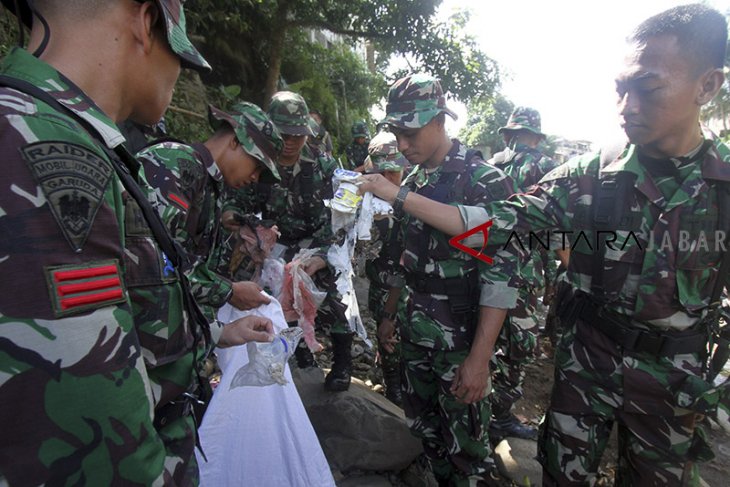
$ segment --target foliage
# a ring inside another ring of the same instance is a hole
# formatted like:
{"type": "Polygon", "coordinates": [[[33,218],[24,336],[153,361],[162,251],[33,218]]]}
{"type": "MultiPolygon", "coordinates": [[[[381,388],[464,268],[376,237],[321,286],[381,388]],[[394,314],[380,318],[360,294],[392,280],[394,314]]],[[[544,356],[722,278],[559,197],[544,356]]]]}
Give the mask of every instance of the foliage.
{"type": "Polygon", "coordinates": [[[730,87],[728,87],[727,71],[730,66],[730,41],[728,41],[725,60],[726,72],[726,79],[723,86],[715,98],[703,108],[701,116],[703,122],[707,123],[713,120],[719,120],[722,125],[721,135],[730,135],[730,126],[727,124],[730,117],[730,87]]]}
{"type": "Polygon", "coordinates": [[[497,94],[494,98],[483,98],[477,99],[467,105],[467,123],[458,136],[468,147],[489,148],[491,155],[504,149],[505,145],[501,137],[498,133],[498,129],[506,124],[514,107],[513,103],[501,94],[497,94]]]}

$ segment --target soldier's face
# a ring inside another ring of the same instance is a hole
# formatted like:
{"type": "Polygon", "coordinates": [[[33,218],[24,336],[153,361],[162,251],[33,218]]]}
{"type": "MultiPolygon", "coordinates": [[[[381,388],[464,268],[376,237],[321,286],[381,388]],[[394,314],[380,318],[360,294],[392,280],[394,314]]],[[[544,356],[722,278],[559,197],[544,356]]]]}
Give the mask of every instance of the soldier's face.
{"type": "Polygon", "coordinates": [[[648,155],[658,157],[684,155],[672,153],[674,148],[684,148],[688,137],[697,133],[700,104],[696,100],[701,91],[702,79],[695,71],[695,66],[679,46],[675,36],[658,36],[650,39],[646,44],[629,46],[629,51],[624,62],[624,69],[616,79],[616,88],[622,128],[631,142],[640,146],[648,155]]]}
{"type": "Polygon", "coordinates": [[[441,162],[439,161],[431,161],[443,140],[443,125],[439,124],[436,117],[423,127],[403,129],[392,127],[391,131],[396,137],[399,151],[413,164],[422,164],[426,163],[441,162]]]}
{"type": "Polygon", "coordinates": [[[284,147],[281,154],[282,158],[287,159],[298,157],[307,140],[307,136],[301,135],[281,134],[284,141],[284,147]]]}
{"type": "Polygon", "coordinates": [[[227,160],[220,168],[226,184],[230,187],[237,189],[257,181],[263,168],[260,163],[245,151],[242,146],[236,145],[235,149],[231,150],[227,156],[227,160]]]}

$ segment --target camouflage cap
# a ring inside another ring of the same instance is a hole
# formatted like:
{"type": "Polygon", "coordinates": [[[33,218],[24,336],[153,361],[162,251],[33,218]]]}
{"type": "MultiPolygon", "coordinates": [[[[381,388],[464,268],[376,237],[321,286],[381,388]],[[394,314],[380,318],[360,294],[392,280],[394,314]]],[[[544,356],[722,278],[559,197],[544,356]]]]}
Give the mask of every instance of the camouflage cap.
{"type": "Polygon", "coordinates": [[[283,140],[278,130],[263,110],[251,103],[245,102],[237,102],[227,113],[209,105],[209,119],[212,126],[217,129],[224,123],[229,125],[234,130],[237,139],[246,153],[250,155],[262,164],[266,170],[262,176],[262,180],[271,179],[266,177],[269,173],[275,180],[281,180],[276,167],[276,162],[284,146],[283,140]]]}
{"type": "Polygon", "coordinates": [[[457,120],[456,114],[445,105],[445,97],[440,82],[432,76],[421,73],[401,78],[393,84],[389,90],[386,109],[386,117],[380,123],[404,129],[411,128],[420,128],[426,125],[436,116],[441,113],[445,113],[457,120]]]}
{"type": "Polygon", "coordinates": [[[351,129],[352,137],[357,138],[361,137],[368,138],[370,137],[369,130],[366,121],[357,121],[352,125],[351,129]]]}
{"type": "Polygon", "coordinates": [[[368,155],[364,163],[366,173],[381,173],[385,171],[403,171],[407,161],[405,157],[399,152],[396,138],[394,134],[390,132],[379,132],[370,142],[368,148],[368,155]]]}
{"type": "Polygon", "coordinates": [[[546,135],[541,132],[541,118],[539,112],[533,108],[520,106],[514,109],[509,118],[507,125],[498,129],[498,133],[501,134],[505,131],[527,130],[531,132],[544,137],[546,135]]]}
{"type": "Polygon", "coordinates": [[[281,91],[274,94],[271,98],[269,108],[267,113],[282,134],[315,136],[317,134],[312,130],[311,119],[307,105],[303,97],[296,93],[289,91],[281,91]]]}
{"type": "MultiPolygon", "coordinates": [[[[166,36],[171,49],[181,60],[181,66],[206,72],[211,72],[211,67],[208,63],[192,44],[186,34],[186,22],[182,4],[185,0],[154,0],[159,7],[163,15],[166,28],[166,36]]],[[[32,28],[32,15],[28,0],[17,0],[21,20],[28,28],[32,28]]],[[[15,0],[1,0],[4,6],[17,15],[15,8],[15,0]]],[[[143,4],[145,0],[134,0],[143,4]]]]}

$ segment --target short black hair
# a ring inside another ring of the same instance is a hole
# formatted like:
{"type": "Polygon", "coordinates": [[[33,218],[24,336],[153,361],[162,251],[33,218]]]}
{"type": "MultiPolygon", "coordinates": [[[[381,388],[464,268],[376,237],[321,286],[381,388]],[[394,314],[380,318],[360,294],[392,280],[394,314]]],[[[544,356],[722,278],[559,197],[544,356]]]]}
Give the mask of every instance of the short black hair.
{"type": "Polygon", "coordinates": [[[651,38],[664,35],[676,36],[680,47],[689,57],[687,58],[695,60],[697,75],[711,68],[723,68],[725,61],[728,35],[727,20],[720,12],[708,6],[696,3],[674,7],[651,17],[640,24],[628,38],[628,42],[645,43],[651,38]]]}

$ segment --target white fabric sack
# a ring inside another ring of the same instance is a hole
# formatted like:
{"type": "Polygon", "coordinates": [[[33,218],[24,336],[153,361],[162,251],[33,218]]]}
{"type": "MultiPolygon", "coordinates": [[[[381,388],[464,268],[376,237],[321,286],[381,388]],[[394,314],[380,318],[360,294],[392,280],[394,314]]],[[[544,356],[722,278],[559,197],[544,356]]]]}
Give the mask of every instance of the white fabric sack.
{"type": "MultiPolygon", "coordinates": [[[[216,389],[199,430],[201,444],[209,462],[196,450],[196,456],[199,463],[202,487],[233,487],[246,486],[267,487],[296,486],[335,487],[334,481],[327,462],[292,379],[289,367],[284,372],[289,384],[258,387],[247,386],[230,389],[230,383],[235,372],[248,362],[246,345],[217,350],[218,362],[223,373],[220,384],[216,389]]],[[[287,326],[279,302],[272,298],[271,303],[250,311],[240,311],[227,304],[219,312],[219,319],[225,323],[249,315],[263,316],[272,320],[276,333],[287,326]]]]}

